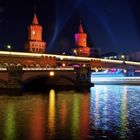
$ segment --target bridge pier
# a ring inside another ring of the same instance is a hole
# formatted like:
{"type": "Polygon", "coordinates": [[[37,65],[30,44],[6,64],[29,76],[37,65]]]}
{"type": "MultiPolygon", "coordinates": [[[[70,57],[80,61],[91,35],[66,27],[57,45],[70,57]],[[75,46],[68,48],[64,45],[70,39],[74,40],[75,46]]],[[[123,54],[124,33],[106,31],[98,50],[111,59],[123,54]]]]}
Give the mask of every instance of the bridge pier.
{"type": "Polygon", "coordinates": [[[76,76],[76,86],[92,86],[95,84],[91,83],[91,72],[90,68],[86,67],[77,67],[79,68],[75,68],[76,76]]]}
{"type": "Polygon", "coordinates": [[[8,89],[21,89],[22,87],[22,76],[23,74],[22,67],[11,67],[13,66],[7,68],[8,76],[8,81],[6,87],[8,89]]]}

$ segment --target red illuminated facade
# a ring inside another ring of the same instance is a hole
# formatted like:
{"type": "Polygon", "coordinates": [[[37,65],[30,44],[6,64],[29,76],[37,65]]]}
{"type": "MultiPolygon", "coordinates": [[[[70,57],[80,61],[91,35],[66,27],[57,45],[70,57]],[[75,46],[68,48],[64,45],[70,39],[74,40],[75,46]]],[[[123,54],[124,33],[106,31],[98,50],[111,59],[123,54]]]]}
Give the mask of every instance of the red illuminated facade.
{"type": "Polygon", "coordinates": [[[26,52],[40,53],[44,53],[46,48],[46,42],[42,41],[42,27],[43,26],[39,25],[38,19],[36,14],[35,13],[33,19],[32,23],[28,28],[28,40],[25,45],[25,48],[26,52]]]}
{"type": "Polygon", "coordinates": [[[84,32],[82,24],[80,22],[79,28],[79,32],[75,34],[75,44],[76,48],[73,49],[73,54],[79,56],[90,56],[90,49],[91,48],[87,47],[87,34],[85,33],[84,32]]]}

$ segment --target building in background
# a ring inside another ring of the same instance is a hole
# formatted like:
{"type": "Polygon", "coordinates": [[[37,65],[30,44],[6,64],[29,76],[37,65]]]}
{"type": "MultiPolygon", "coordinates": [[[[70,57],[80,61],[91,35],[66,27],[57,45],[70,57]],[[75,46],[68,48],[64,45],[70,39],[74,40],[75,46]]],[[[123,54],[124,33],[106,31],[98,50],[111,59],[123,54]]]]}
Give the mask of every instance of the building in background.
{"type": "Polygon", "coordinates": [[[99,58],[101,57],[101,49],[99,48],[93,47],[91,48],[90,49],[90,57],[99,58]]]}
{"type": "Polygon", "coordinates": [[[115,52],[110,52],[106,53],[102,55],[101,54],[101,58],[105,59],[116,60],[129,60],[129,55],[125,54],[126,53],[121,53],[119,54],[115,52]]]}
{"type": "Polygon", "coordinates": [[[25,44],[25,50],[26,52],[39,53],[44,53],[46,49],[46,42],[42,41],[42,29],[43,29],[41,25],[39,25],[38,19],[36,14],[35,12],[32,23],[28,28],[28,40],[25,44]]]}
{"type": "Polygon", "coordinates": [[[140,52],[133,52],[135,53],[130,53],[129,56],[130,60],[133,61],[138,61],[139,63],[140,59],[140,52]]]}

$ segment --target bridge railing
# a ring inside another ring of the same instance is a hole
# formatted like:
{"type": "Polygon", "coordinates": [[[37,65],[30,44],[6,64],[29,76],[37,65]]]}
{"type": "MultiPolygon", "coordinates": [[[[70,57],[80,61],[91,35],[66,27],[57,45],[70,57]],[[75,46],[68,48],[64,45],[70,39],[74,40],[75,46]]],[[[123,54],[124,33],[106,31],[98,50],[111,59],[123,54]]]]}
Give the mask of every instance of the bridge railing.
{"type": "Polygon", "coordinates": [[[66,71],[70,70],[74,70],[74,68],[23,68],[23,71],[32,71],[30,70],[36,71],[45,70],[43,71],[48,70],[48,71],[51,70],[55,70],[53,71],[58,70],[56,71],[61,70],[68,70],[66,71]]]}
{"type": "MultiPolygon", "coordinates": [[[[72,71],[75,69],[71,67],[69,68],[38,68],[34,67],[36,68],[22,68],[23,71],[51,71],[49,70],[58,71],[60,70],[61,71],[65,70],[63,71],[72,71]]],[[[7,71],[7,68],[0,68],[0,71],[7,71]]]]}
{"type": "Polygon", "coordinates": [[[0,68],[0,71],[6,71],[8,69],[6,68],[0,68]]]}

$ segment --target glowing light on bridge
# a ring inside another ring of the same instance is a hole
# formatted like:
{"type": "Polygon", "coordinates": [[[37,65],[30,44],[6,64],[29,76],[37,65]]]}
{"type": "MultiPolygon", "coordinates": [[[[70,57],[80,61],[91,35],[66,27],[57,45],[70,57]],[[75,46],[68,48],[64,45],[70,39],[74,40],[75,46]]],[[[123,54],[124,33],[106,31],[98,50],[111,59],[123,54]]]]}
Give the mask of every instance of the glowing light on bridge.
{"type": "Polygon", "coordinates": [[[87,65],[83,64],[83,68],[84,67],[87,65]]]}
{"type": "Polygon", "coordinates": [[[49,75],[52,76],[56,75],[55,74],[55,72],[54,71],[50,71],[49,75]]]}
{"type": "Polygon", "coordinates": [[[95,69],[96,72],[98,72],[98,69],[95,69]]]}
{"type": "Polygon", "coordinates": [[[64,63],[61,65],[64,67],[67,65],[64,63]]]}
{"type": "MultiPolygon", "coordinates": [[[[38,57],[45,56],[43,57],[47,56],[50,57],[48,56],[54,57],[58,60],[67,60],[82,61],[86,61],[97,60],[101,60],[99,61],[104,62],[118,64],[122,64],[124,61],[122,60],[110,60],[97,58],[85,57],[72,56],[62,55],[46,54],[29,53],[19,52],[11,52],[11,56],[14,55],[12,56],[27,57],[38,57]]],[[[126,64],[131,65],[135,65],[140,66],[140,62],[125,61],[125,62],[126,64]]],[[[9,53],[6,51],[0,51],[0,55],[7,55],[8,57],[9,53]]]]}

